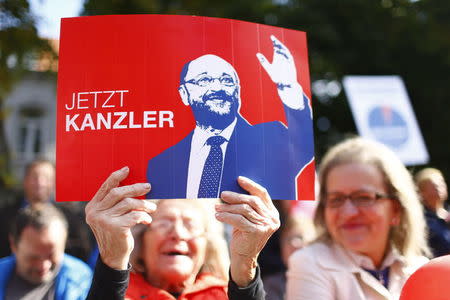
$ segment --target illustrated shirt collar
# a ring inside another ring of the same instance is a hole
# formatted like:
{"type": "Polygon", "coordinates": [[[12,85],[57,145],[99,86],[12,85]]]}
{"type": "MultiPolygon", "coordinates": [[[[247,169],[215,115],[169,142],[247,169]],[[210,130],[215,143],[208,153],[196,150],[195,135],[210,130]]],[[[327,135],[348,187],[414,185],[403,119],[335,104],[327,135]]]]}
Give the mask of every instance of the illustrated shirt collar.
{"type": "Polygon", "coordinates": [[[194,142],[191,144],[195,147],[199,147],[193,151],[199,150],[203,147],[206,146],[206,141],[211,137],[217,135],[219,135],[226,139],[228,143],[230,139],[235,127],[237,122],[237,118],[235,118],[231,124],[219,133],[220,132],[216,133],[206,130],[205,130],[198,126],[195,127],[192,139],[194,142]]]}

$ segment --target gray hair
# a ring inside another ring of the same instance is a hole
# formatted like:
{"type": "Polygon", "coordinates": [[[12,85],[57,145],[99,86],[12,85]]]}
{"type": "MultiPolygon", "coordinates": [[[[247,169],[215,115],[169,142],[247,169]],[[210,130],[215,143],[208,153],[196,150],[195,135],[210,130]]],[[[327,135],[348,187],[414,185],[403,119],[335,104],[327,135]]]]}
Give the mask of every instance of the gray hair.
{"type": "MultiPolygon", "coordinates": [[[[162,199],[160,200],[152,200],[155,204],[159,205],[162,203],[172,201],[188,201],[194,207],[198,208],[201,212],[205,226],[205,237],[207,241],[206,249],[205,260],[200,272],[208,272],[223,280],[228,280],[229,261],[228,246],[225,240],[223,224],[215,219],[214,206],[218,202],[213,199],[162,199]]],[[[130,260],[136,272],[144,272],[144,265],[142,259],[142,239],[145,232],[149,227],[146,225],[137,225],[133,230],[133,234],[135,241],[135,247],[132,253],[130,260]]]]}

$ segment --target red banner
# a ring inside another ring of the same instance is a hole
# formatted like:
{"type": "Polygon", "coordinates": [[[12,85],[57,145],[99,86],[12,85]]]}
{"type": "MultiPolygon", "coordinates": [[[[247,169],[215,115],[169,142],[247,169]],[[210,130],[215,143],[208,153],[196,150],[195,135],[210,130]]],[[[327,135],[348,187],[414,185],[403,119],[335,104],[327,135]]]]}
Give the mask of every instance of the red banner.
{"type": "Polygon", "coordinates": [[[314,155],[310,101],[310,88],[306,36],[303,32],[233,20],[190,16],[135,15],[131,16],[103,16],[68,18],[62,19],[57,99],[57,201],[89,201],[106,177],[113,171],[125,166],[130,166],[130,175],[124,184],[150,181],[153,190],[148,196],[152,198],[210,198],[212,188],[214,193],[227,189],[240,191],[236,184],[237,175],[246,176],[264,185],[275,199],[314,199],[314,155]],[[199,147],[207,151],[194,160],[195,142],[203,134],[218,135],[225,134],[217,147],[205,139],[199,147]],[[221,166],[216,170],[211,159],[213,147],[217,152],[214,156],[221,166]],[[206,170],[220,175],[206,176],[206,170]]]}

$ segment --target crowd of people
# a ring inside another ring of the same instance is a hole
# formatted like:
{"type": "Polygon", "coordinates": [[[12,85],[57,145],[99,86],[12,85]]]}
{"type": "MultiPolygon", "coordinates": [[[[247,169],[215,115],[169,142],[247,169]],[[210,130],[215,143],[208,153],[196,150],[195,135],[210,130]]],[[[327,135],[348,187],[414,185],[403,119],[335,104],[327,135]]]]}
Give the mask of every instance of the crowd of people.
{"type": "Polygon", "coordinates": [[[331,148],[321,160],[318,172],[318,197],[314,218],[298,212],[295,201],[273,201],[265,188],[245,177],[238,177],[238,184],[248,193],[222,192],[221,201],[190,199],[144,200],[136,198],[149,193],[150,183],[121,184],[130,171],[127,167],[112,173],[88,204],[54,202],[54,168],[51,162],[37,159],[26,168],[23,184],[24,192],[15,202],[1,208],[1,252],[4,257],[0,261],[0,299],[261,299],[399,299],[403,286],[412,273],[434,257],[450,254],[450,236],[449,215],[445,207],[447,190],[443,174],[437,169],[427,168],[417,172],[414,178],[396,156],[383,145],[360,138],[351,138],[331,148]],[[270,266],[271,258],[283,264],[275,270],[270,266]],[[224,225],[231,227],[230,236],[225,240],[224,225]]]}

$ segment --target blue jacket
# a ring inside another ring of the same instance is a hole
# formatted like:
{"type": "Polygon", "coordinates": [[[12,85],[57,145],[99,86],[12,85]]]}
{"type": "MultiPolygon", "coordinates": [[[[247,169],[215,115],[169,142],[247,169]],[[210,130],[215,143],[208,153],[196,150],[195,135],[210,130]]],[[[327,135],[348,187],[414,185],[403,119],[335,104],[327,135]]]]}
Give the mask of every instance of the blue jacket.
{"type": "MultiPolygon", "coordinates": [[[[92,279],[92,271],[85,263],[78,259],[64,253],[64,256],[60,270],[56,277],[55,288],[55,300],[85,300],[89,291],[92,279]]],[[[4,300],[7,283],[15,269],[16,261],[15,256],[10,256],[0,259],[0,300],[4,300]]]]}

